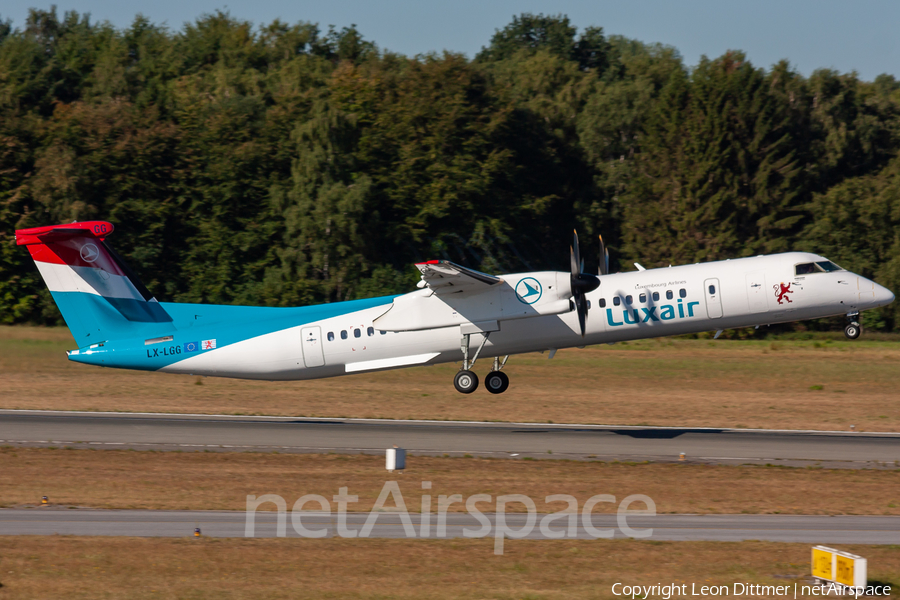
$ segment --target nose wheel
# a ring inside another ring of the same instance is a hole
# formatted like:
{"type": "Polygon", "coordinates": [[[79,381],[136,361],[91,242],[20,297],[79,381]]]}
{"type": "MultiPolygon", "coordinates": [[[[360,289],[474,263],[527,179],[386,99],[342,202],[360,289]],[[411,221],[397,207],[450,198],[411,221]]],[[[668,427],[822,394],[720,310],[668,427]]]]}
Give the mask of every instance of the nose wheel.
{"type": "Polygon", "coordinates": [[[846,337],[851,340],[859,338],[862,332],[862,327],[858,321],[859,313],[847,313],[848,324],[845,327],[844,332],[846,337]]]}
{"type": "Polygon", "coordinates": [[[844,330],[845,336],[849,339],[854,340],[860,337],[862,332],[862,328],[859,323],[854,321],[850,323],[846,326],[844,330]]]}

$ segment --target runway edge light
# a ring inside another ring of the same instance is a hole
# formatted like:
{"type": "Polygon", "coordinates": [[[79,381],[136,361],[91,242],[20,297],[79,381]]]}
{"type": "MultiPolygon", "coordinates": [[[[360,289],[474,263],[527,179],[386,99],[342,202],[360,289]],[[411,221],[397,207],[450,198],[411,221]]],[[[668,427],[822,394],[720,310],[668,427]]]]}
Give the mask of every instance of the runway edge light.
{"type": "Polygon", "coordinates": [[[814,546],[812,550],[811,565],[811,573],[813,577],[820,580],[858,588],[865,588],[867,584],[867,560],[862,557],[846,552],[823,546],[814,546]]]}
{"type": "Polygon", "coordinates": [[[399,448],[396,445],[386,450],[386,469],[390,472],[397,470],[401,470],[405,469],[405,459],[406,453],[405,449],[399,448]]]}

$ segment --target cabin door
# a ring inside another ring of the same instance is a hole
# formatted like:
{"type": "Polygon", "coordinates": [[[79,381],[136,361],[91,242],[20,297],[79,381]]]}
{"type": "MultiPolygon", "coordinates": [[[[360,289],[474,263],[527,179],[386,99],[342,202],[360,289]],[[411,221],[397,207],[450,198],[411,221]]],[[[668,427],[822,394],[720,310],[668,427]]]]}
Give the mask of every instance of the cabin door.
{"type": "Polygon", "coordinates": [[[767,311],[767,300],[768,296],[765,283],[765,275],[762,271],[755,273],[751,273],[746,275],[747,290],[749,307],[750,313],[759,313],[767,311]]]}
{"type": "Polygon", "coordinates": [[[316,326],[302,328],[301,333],[304,363],[306,367],[316,367],[323,366],[325,362],[324,360],[323,347],[321,333],[321,328],[316,326]]]}
{"type": "Polygon", "coordinates": [[[705,280],[704,285],[708,317],[712,319],[717,318],[721,318],[723,315],[719,285],[719,280],[715,278],[705,280]]]}

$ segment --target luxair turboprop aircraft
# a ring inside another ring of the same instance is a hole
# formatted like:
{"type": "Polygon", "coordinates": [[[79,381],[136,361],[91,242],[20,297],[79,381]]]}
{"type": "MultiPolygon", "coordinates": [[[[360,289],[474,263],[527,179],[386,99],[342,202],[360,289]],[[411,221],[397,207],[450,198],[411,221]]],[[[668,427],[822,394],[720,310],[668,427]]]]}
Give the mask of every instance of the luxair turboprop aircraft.
{"type": "Polygon", "coordinates": [[[438,259],[416,264],[422,276],[417,290],[403,295],[293,308],[275,308],[157,302],[104,239],[114,230],[110,223],[95,221],[17,230],[17,244],[27,246],[79,347],[67,353],[69,360],[99,366],[210,376],[271,380],[303,380],[422,365],[462,361],[453,383],[459,392],[472,393],[480,383],[472,368],[480,357],[494,360],[484,383],[490,393],[504,393],[510,382],[502,370],[510,355],[556,349],[697,332],[755,326],[839,315],[847,316],[846,337],[854,339],[860,335],[859,311],[888,305],[895,297],[889,290],[818,255],[798,252],[647,270],[637,264],[638,272],[608,273],[608,255],[601,242],[599,275],[584,273],[576,235],[570,250],[571,272],[534,272],[494,276],[438,259]]]}

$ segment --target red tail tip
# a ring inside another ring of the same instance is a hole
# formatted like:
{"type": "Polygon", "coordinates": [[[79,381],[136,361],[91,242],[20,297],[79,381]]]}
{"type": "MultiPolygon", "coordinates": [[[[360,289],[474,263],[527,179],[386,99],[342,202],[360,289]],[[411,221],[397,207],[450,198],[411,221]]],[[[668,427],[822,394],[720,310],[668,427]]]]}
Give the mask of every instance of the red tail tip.
{"type": "Polygon", "coordinates": [[[114,231],[114,227],[111,223],[102,221],[87,221],[16,230],[16,245],[30,245],[43,243],[58,238],[70,237],[74,234],[93,236],[101,240],[114,231]]]}

